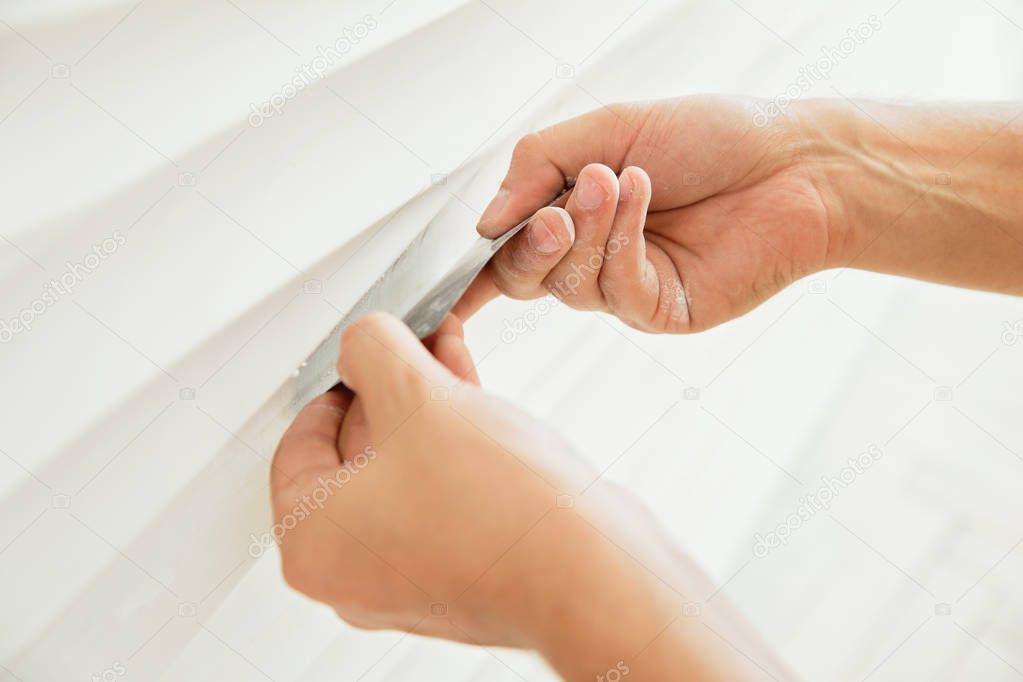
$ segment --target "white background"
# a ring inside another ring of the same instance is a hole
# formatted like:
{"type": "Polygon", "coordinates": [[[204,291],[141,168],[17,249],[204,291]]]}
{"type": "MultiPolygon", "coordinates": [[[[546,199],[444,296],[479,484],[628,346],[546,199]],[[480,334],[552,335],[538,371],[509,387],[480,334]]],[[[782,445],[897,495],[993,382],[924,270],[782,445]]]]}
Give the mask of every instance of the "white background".
{"type": "MultiPolygon", "coordinates": [[[[1023,8],[1007,0],[792,3],[768,0],[661,2],[339,2],[6,0],[0,4],[0,320],[21,316],[55,277],[117,231],[126,242],[0,350],[0,680],[253,680],[550,679],[541,661],[518,652],[473,649],[389,633],[357,633],[282,585],[274,552],[250,557],[251,536],[267,530],[267,448],[248,419],[415,232],[457,193],[468,215],[456,238],[466,238],[507,162],[508,145],[522,132],[615,101],[714,91],[776,97],[822,52],[875,14],[882,27],[814,86],[813,96],[915,100],[1016,99],[1023,95],[1023,8]],[[376,26],[258,128],[250,124],[251,106],[269,100],[325,47],[368,19],[376,26]],[[465,191],[441,178],[478,159],[486,173],[465,191]]],[[[533,303],[500,302],[470,322],[468,336],[485,384],[557,426],[604,473],[644,498],[681,547],[705,566],[720,589],[696,601],[729,598],[741,608],[803,679],[1013,680],[1023,678],[1022,425],[1023,301],[852,271],[830,271],[796,284],[745,318],[695,337],[645,337],[601,316],[533,303]],[[763,559],[753,556],[754,535],[772,530],[830,475],[873,445],[883,454],[834,501],[763,559]],[[504,343],[503,324],[529,317],[536,329],[504,343]]]]}

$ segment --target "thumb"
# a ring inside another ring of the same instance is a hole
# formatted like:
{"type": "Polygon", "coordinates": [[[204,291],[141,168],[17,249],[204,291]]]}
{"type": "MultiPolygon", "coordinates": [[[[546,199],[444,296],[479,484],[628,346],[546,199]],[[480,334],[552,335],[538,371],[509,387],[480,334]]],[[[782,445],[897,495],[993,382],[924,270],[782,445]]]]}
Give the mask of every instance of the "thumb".
{"type": "Polygon", "coordinates": [[[398,425],[430,398],[432,389],[439,386],[448,387],[457,380],[452,373],[435,359],[408,327],[394,316],[380,312],[374,312],[354,322],[343,331],[337,369],[341,380],[361,398],[371,429],[381,428],[389,431],[398,425]]]}
{"type": "Polygon", "coordinates": [[[513,152],[509,169],[497,194],[482,214],[478,228],[481,235],[491,238],[498,236],[528,217],[564,187],[566,179],[575,179],[583,167],[591,163],[600,163],[611,167],[617,174],[621,172],[625,156],[640,127],[639,109],[625,105],[610,105],[527,135],[518,142],[513,152]]]}
{"type": "Polygon", "coordinates": [[[351,398],[343,392],[332,390],[314,399],[301,410],[282,437],[274,454],[271,467],[271,484],[272,498],[275,503],[281,500],[288,501],[290,493],[296,485],[301,486],[309,477],[336,469],[341,461],[338,449],[338,435],[349,408],[351,398]]]}

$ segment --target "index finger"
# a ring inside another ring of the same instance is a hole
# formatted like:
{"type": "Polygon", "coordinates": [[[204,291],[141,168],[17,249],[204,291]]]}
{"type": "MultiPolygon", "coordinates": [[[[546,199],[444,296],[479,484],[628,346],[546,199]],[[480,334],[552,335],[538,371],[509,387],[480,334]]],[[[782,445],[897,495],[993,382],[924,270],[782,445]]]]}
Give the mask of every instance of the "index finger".
{"type": "Polygon", "coordinates": [[[502,293],[515,299],[528,300],[539,298],[549,293],[543,285],[545,279],[571,250],[575,235],[572,217],[561,207],[568,200],[565,194],[552,205],[543,208],[534,215],[528,227],[510,239],[493,257],[466,290],[453,309],[454,314],[465,320],[488,302],[502,293]]]}
{"type": "Polygon", "coordinates": [[[465,321],[501,293],[494,278],[492,269],[484,268],[475,278],[452,309],[452,314],[465,321]]]}
{"type": "Polygon", "coordinates": [[[549,201],[565,184],[566,180],[574,180],[583,167],[591,163],[603,163],[619,174],[626,153],[638,129],[632,119],[631,110],[621,105],[612,105],[598,109],[523,137],[515,146],[509,168],[497,194],[485,210],[477,228],[480,234],[492,238],[498,236],[525,219],[540,206],[549,201]]]}

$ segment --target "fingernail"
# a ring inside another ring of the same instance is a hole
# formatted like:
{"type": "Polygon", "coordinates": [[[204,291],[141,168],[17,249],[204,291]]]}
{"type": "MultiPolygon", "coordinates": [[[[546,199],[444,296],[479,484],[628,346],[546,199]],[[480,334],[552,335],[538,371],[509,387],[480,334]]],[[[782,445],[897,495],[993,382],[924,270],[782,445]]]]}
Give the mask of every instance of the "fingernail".
{"type": "Polygon", "coordinates": [[[547,221],[552,220],[560,220],[560,217],[555,218],[551,217],[546,218],[538,216],[530,226],[527,235],[530,246],[537,252],[543,254],[549,254],[557,252],[560,248],[560,244],[555,231],[557,227],[556,225],[552,230],[552,226],[548,225],[547,221]]]}
{"type": "Polygon", "coordinates": [[[485,209],[483,213],[483,217],[480,224],[490,224],[495,223],[502,210],[507,203],[510,193],[507,189],[501,188],[485,209]]]}
{"type": "Polygon", "coordinates": [[[608,194],[601,185],[589,175],[584,176],[586,177],[581,178],[575,189],[576,202],[579,207],[585,210],[592,210],[600,206],[608,194]]]}

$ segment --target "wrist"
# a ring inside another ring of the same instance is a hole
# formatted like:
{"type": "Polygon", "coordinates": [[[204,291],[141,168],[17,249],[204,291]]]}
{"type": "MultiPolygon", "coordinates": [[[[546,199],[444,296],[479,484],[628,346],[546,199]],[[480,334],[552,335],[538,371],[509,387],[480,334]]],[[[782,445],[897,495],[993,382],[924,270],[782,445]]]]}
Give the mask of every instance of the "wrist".
{"type": "Polygon", "coordinates": [[[1018,159],[1023,150],[1023,125],[1015,122],[1016,113],[1008,106],[994,105],[933,108],[831,99],[806,101],[797,105],[795,120],[809,171],[829,213],[829,247],[825,267],[851,267],[965,286],[1019,292],[1020,211],[1014,198],[1018,190],[1018,159]]]}
{"type": "MultiPolygon", "coordinates": [[[[572,508],[555,508],[536,528],[535,547],[523,547],[530,556],[522,583],[532,585],[527,598],[518,600],[515,615],[528,640],[528,645],[543,655],[554,669],[566,679],[599,679],[636,668],[636,659],[660,635],[666,642],[676,636],[674,631],[664,633],[665,629],[678,615],[682,605],[670,589],[650,578],[646,570],[627,553],[586,521],[572,508]]],[[[681,652],[681,644],[669,648],[681,652]]]]}
{"type": "Polygon", "coordinates": [[[796,105],[797,129],[808,174],[817,190],[828,217],[828,248],[823,269],[862,264],[862,256],[871,238],[870,227],[880,220],[886,207],[897,203],[902,204],[901,197],[913,195],[917,183],[907,171],[893,160],[878,142],[872,130],[874,123],[851,105],[831,100],[809,100],[796,105]]]}

